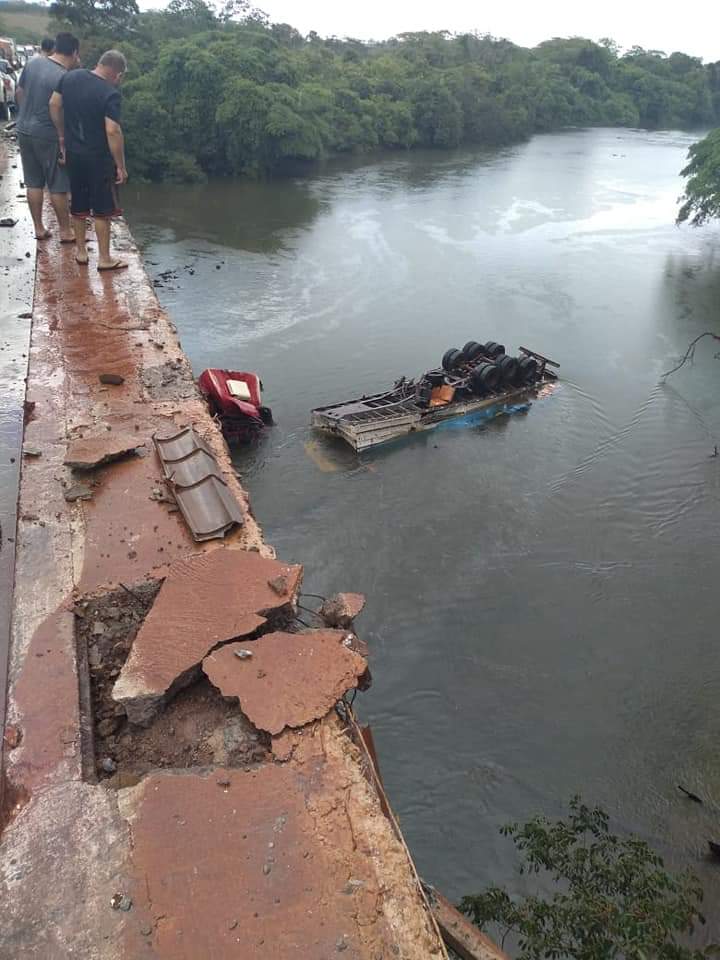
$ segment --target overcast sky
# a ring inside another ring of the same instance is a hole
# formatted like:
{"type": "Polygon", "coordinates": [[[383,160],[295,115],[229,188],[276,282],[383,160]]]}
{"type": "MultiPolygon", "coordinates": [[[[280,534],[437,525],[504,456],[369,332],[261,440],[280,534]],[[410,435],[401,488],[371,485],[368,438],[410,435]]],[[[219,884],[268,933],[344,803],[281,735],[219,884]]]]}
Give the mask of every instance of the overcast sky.
{"type": "MultiPolygon", "coordinates": [[[[273,21],[290,23],[304,34],[314,29],[321,35],[351,36],[360,39],[384,39],[403,31],[422,30],[478,31],[504,37],[527,47],[554,36],[582,35],[596,40],[609,35],[623,47],[638,45],[667,52],[678,50],[712,61],[720,60],[720,0],[693,0],[686,4],[671,4],[664,0],[504,0],[487,3],[479,0],[346,0],[255,0],[256,5],[265,11],[273,21]]],[[[143,8],[163,6],[158,0],[140,0],[143,8]]]]}

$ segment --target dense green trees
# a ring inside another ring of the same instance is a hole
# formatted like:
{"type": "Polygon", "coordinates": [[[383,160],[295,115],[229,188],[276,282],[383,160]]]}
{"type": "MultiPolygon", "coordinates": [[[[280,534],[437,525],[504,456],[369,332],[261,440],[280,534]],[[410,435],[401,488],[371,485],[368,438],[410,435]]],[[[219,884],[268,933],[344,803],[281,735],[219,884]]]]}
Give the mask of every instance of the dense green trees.
{"type": "Polygon", "coordinates": [[[310,160],[332,153],[418,146],[446,148],[465,143],[495,145],[571,125],[617,125],[688,128],[713,124],[720,119],[719,64],[708,66],[681,53],[666,54],[635,48],[621,56],[611,40],[599,44],[580,38],[550,40],[531,50],[492,37],[473,34],[408,33],[379,44],[301,34],[286,24],[271,24],[243,0],[230,0],[217,12],[202,0],[173,0],[165,10],[133,14],[134,0],[55,0],[54,9],[83,30],[83,59],[89,64],[104,45],[119,45],[129,57],[130,74],[126,83],[124,114],[130,169],[134,175],[150,178],[193,179],[213,174],[262,176],[283,170],[293,160],[310,160]],[[119,4],[111,37],[103,30],[99,10],[119,4]]]}

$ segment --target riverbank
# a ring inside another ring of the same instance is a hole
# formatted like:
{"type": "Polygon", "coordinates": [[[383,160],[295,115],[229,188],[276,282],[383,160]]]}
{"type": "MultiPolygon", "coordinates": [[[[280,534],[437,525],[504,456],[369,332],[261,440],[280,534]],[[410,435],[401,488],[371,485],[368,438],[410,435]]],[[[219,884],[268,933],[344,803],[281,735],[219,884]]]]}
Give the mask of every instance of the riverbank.
{"type": "MultiPolygon", "coordinates": [[[[427,958],[447,956],[401,835],[382,811],[374,769],[349,707],[337,712],[333,705],[365,672],[366,647],[346,630],[291,633],[303,567],[281,563],[264,541],[221,437],[197,391],[174,327],[159,305],[127,228],[116,228],[116,248],[131,267],[119,276],[77,266],[72,251],[53,240],[38,246],[26,404],[7,704],[3,742],[0,890],[3,906],[0,958],[98,958],[298,957],[427,958]],[[244,522],[222,540],[198,545],[168,498],[151,436],[172,434],[191,424],[215,457],[223,481],[244,522]],[[242,637],[241,658],[219,642],[242,637]],[[116,385],[100,382],[108,372],[123,381],[116,385]],[[296,671],[303,668],[302,689],[296,689],[296,671]]],[[[11,165],[1,189],[19,193],[19,174],[11,165]]]]}

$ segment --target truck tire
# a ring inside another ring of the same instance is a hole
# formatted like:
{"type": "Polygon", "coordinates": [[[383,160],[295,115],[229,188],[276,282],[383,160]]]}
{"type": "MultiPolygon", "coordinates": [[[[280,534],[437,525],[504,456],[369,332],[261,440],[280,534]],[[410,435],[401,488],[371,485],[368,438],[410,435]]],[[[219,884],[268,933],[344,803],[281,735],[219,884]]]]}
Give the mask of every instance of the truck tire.
{"type": "Polygon", "coordinates": [[[483,345],[475,341],[469,341],[464,346],[462,352],[466,361],[471,362],[483,354],[484,350],[483,345]]]}
{"type": "Polygon", "coordinates": [[[513,357],[503,354],[494,359],[500,371],[501,377],[503,382],[510,385],[515,384],[517,380],[518,370],[518,361],[513,357]]]}
{"type": "Polygon", "coordinates": [[[496,389],[500,383],[500,371],[494,364],[485,362],[478,365],[473,371],[470,376],[470,385],[474,393],[480,397],[496,389]]]}
{"type": "Polygon", "coordinates": [[[451,348],[443,355],[442,362],[442,368],[449,372],[456,368],[462,360],[462,352],[456,348],[451,348]]]}
{"type": "Polygon", "coordinates": [[[505,353],[505,346],[493,341],[488,341],[484,346],[484,354],[494,360],[499,356],[505,353]]]}
{"type": "Polygon", "coordinates": [[[521,379],[521,383],[532,383],[537,379],[538,365],[534,357],[529,357],[525,356],[519,361],[518,368],[519,368],[518,375],[521,379]]]}

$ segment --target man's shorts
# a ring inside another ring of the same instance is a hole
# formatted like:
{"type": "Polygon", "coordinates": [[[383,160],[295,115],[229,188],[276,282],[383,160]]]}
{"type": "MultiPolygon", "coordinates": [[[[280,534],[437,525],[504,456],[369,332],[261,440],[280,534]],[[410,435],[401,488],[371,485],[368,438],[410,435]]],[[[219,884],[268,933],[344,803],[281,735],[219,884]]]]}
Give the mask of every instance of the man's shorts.
{"type": "Polygon", "coordinates": [[[122,211],[119,206],[115,181],[116,173],[115,164],[111,157],[67,152],[66,163],[69,175],[71,196],[71,214],[75,217],[86,217],[92,215],[101,218],[108,218],[121,215],[122,211]]]}
{"type": "Polygon", "coordinates": [[[59,149],[57,140],[47,140],[18,133],[18,140],[22,164],[24,182],[27,188],[36,189],[43,189],[46,185],[49,191],[54,194],[67,193],[70,189],[68,176],[64,167],[58,163],[59,149]]]}

